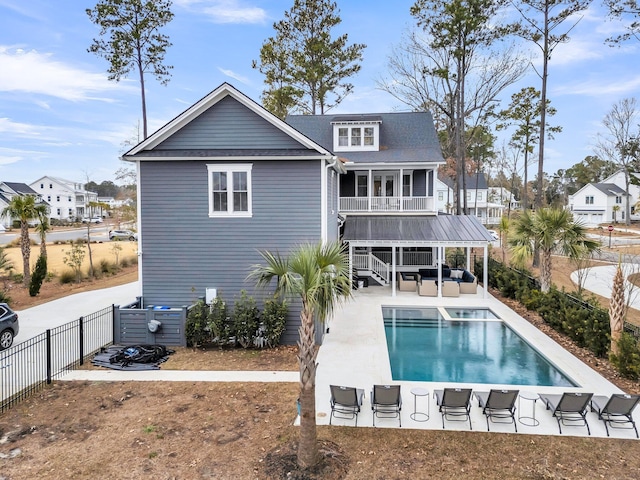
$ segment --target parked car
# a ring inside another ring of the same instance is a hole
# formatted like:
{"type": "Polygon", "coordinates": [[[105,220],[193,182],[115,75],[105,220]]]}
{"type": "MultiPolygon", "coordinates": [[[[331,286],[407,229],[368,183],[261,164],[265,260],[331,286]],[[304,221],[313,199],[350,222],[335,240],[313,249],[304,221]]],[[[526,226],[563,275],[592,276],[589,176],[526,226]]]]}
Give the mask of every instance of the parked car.
{"type": "Polygon", "coordinates": [[[95,223],[97,224],[102,223],[102,219],[99,217],[94,217],[88,218],[90,217],[85,217],[83,218],[82,219],[82,223],[95,223]]]}
{"type": "Polygon", "coordinates": [[[131,241],[136,241],[138,237],[136,233],[132,231],[128,230],[110,230],[109,233],[109,240],[118,240],[127,239],[131,241]]]}
{"type": "Polygon", "coordinates": [[[14,337],[19,333],[19,328],[18,315],[5,303],[0,303],[0,351],[9,348],[13,343],[14,337]]]}
{"type": "Polygon", "coordinates": [[[494,240],[499,240],[500,238],[498,234],[495,230],[488,230],[489,234],[491,235],[494,240]]]}

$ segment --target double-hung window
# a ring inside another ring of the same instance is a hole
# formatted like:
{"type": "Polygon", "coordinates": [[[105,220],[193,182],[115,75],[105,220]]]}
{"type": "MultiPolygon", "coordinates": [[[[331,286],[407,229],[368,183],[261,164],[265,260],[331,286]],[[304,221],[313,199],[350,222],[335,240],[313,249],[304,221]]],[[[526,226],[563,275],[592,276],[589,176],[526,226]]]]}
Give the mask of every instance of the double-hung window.
{"type": "Polygon", "coordinates": [[[222,164],[218,165],[208,165],[209,203],[209,217],[250,217],[252,213],[251,178],[252,165],[248,164],[230,165],[232,164],[222,164]]]}
{"type": "Polygon", "coordinates": [[[593,205],[594,203],[594,197],[592,196],[586,196],[585,201],[586,204],[589,205],[593,205]]]}

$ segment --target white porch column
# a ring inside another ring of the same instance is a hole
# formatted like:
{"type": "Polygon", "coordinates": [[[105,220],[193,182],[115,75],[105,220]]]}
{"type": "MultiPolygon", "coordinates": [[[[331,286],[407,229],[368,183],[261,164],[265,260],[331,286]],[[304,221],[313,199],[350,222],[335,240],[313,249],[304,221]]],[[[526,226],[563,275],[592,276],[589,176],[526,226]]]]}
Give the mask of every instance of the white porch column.
{"type": "Polygon", "coordinates": [[[350,242],[349,244],[348,255],[349,273],[350,271],[349,279],[349,283],[350,291],[354,290],[353,289],[353,248],[350,242]]]}
{"type": "Polygon", "coordinates": [[[372,170],[370,169],[369,168],[368,175],[368,211],[371,212],[372,210],[373,187],[373,185],[372,170]]]}
{"type": "Polygon", "coordinates": [[[484,289],[483,298],[486,299],[488,298],[488,245],[484,246],[483,270],[483,281],[484,289]]]}
{"type": "Polygon", "coordinates": [[[392,246],[392,272],[391,276],[392,286],[392,297],[396,297],[396,245],[392,246]]]}
{"type": "Polygon", "coordinates": [[[470,258],[471,252],[471,248],[472,247],[468,246],[466,248],[466,271],[467,269],[470,273],[471,271],[471,263],[470,258]]]}
{"type": "Polygon", "coordinates": [[[437,273],[438,283],[437,287],[438,297],[441,298],[442,296],[442,269],[444,254],[444,246],[437,246],[438,253],[437,268],[437,273]]]}

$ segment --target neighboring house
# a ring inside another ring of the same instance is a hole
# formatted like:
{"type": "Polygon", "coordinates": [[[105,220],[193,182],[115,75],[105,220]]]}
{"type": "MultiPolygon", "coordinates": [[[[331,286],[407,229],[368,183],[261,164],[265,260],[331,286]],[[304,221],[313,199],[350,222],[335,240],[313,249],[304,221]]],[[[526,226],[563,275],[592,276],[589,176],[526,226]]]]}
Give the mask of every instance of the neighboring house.
{"type": "Polygon", "coordinates": [[[495,204],[503,205],[505,210],[509,210],[513,212],[514,210],[518,210],[522,207],[520,201],[516,199],[513,193],[509,190],[503,187],[488,187],[488,201],[495,204]]]}
{"type": "Polygon", "coordinates": [[[56,219],[62,221],[77,221],[85,217],[93,214],[89,205],[90,203],[97,202],[97,193],[85,190],[83,184],[51,176],[44,176],[30,184],[31,188],[37,192],[50,206],[50,219],[56,219]]]}
{"type": "MultiPolygon", "coordinates": [[[[498,225],[505,209],[505,205],[497,201],[490,196],[489,189],[484,173],[480,173],[467,175],[465,179],[467,207],[468,214],[477,217],[483,225],[498,225]]],[[[440,211],[455,212],[453,195],[454,189],[454,183],[452,179],[445,177],[438,180],[440,185],[438,188],[438,206],[443,201],[445,202],[444,207],[439,209],[440,211]]],[[[464,191],[461,183],[459,197],[462,207],[464,204],[464,191]]]]}
{"type": "MultiPolygon", "coordinates": [[[[36,203],[42,203],[43,201],[42,197],[28,185],[24,183],[12,182],[0,182],[0,212],[7,207],[14,196],[24,196],[28,195],[36,197],[36,203]]],[[[4,227],[8,228],[12,226],[12,219],[7,215],[0,217],[0,222],[4,227]]],[[[36,224],[36,219],[33,219],[32,225],[36,224]]]]}
{"type": "Polygon", "coordinates": [[[569,209],[573,214],[575,219],[586,225],[595,225],[607,223],[625,222],[626,210],[627,202],[630,202],[630,197],[624,189],[614,183],[592,183],[586,185],[572,195],[569,195],[569,209]]]}
{"type": "MultiPolygon", "coordinates": [[[[435,172],[442,159],[430,114],[409,114],[289,117],[285,123],[226,82],[196,103],[124,155],[122,159],[137,163],[141,306],[157,305],[178,306],[190,304],[213,290],[231,306],[243,289],[260,303],[272,292],[258,290],[245,278],[255,264],[265,263],[258,251],[278,252],[285,255],[300,244],[339,240],[342,226],[344,240],[349,242],[350,259],[354,267],[368,261],[375,249],[384,263],[388,255],[386,282],[394,277],[396,265],[392,252],[404,251],[407,255],[398,255],[399,262],[413,257],[412,270],[419,265],[434,265],[443,254],[445,246],[486,247],[491,237],[475,218],[438,216],[434,199],[435,172]]],[[[291,305],[283,342],[292,344],[298,337],[299,303],[291,305]]]]}

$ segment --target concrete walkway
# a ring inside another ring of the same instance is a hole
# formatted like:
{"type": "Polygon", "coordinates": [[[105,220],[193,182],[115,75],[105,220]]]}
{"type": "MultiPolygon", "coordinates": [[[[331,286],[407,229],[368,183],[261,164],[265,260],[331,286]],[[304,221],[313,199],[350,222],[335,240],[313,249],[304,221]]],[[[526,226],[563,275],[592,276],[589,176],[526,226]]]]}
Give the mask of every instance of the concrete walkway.
{"type": "Polygon", "coordinates": [[[81,316],[90,314],[113,305],[124,305],[134,302],[140,294],[140,285],[137,281],[114,287],[84,292],[71,295],[30,308],[18,311],[20,326],[20,330],[15,339],[15,344],[21,343],[42,333],[49,329],[54,328],[77,319],[81,316]]]}
{"type": "MultiPolygon", "coordinates": [[[[584,288],[589,291],[597,294],[606,298],[610,298],[611,296],[613,281],[616,271],[618,265],[608,265],[606,266],[599,266],[590,268],[587,273],[587,277],[584,284],[584,288]]],[[[630,275],[636,273],[640,273],[640,264],[628,263],[621,263],[622,270],[625,281],[625,293],[628,297],[629,304],[631,308],[640,309],[640,288],[636,287],[625,279],[630,275]]],[[[571,279],[574,283],[578,284],[578,272],[571,272],[571,279]]]]}
{"type": "Polygon", "coordinates": [[[299,372],[295,371],[201,371],[167,370],[133,371],[103,370],[74,370],[65,375],[61,380],[120,381],[165,381],[188,382],[299,382],[299,372]]]}

